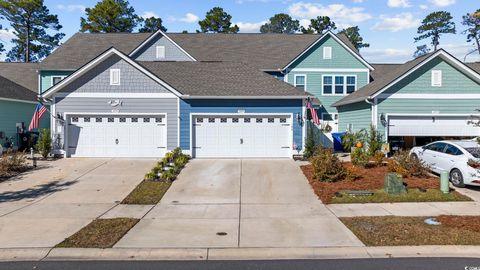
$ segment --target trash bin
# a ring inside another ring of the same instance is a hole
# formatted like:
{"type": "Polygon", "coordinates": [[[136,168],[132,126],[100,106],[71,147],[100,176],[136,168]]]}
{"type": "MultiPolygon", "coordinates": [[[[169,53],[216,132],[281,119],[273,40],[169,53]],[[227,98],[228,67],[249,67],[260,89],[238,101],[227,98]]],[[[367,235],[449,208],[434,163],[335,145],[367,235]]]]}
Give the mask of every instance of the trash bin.
{"type": "Polygon", "coordinates": [[[342,139],[345,134],[345,132],[340,132],[338,133],[332,133],[333,141],[334,150],[338,152],[342,152],[344,151],[342,143],[342,139]]]}

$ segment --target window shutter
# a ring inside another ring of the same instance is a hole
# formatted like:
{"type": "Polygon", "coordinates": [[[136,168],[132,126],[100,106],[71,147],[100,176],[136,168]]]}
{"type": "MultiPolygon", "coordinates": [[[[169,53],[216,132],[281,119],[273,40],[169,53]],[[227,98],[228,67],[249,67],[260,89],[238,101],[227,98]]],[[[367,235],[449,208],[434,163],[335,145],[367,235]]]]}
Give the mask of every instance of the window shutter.
{"type": "Polygon", "coordinates": [[[443,86],[442,85],[442,71],[440,70],[432,70],[432,75],[431,73],[432,79],[431,77],[432,82],[432,86],[437,87],[443,86]]]}
{"type": "Polygon", "coordinates": [[[111,69],[110,72],[110,85],[120,85],[120,69],[111,69]]]}
{"type": "Polygon", "coordinates": [[[157,46],[156,49],[156,58],[159,59],[164,59],[165,57],[165,46],[157,46]]]}
{"type": "Polygon", "coordinates": [[[332,59],[332,47],[324,47],[323,50],[323,59],[332,59]]]}

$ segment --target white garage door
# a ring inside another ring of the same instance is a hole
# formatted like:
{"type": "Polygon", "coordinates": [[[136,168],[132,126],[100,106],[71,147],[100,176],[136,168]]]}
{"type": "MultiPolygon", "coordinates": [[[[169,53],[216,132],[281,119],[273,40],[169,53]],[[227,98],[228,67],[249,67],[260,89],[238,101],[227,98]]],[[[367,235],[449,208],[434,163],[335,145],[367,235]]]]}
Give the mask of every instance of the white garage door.
{"type": "Polygon", "coordinates": [[[292,139],[292,120],[290,116],[265,116],[261,115],[237,116],[206,116],[197,116],[193,118],[193,154],[195,157],[206,158],[282,158],[291,157],[292,139]]]}
{"type": "Polygon", "coordinates": [[[73,116],[69,118],[69,124],[67,134],[68,138],[67,141],[69,154],[73,157],[161,157],[165,154],[166,148],[166,120],[164,116],[99,116],[73,116]]]}
{"type": "Polygon", "coordinates": [[[449,116],[434,115],[430,116],[389,116],[389,136],[453,136],[451,137],[460,136],[480,136],[480,127],[476,127],[468,122],[475,119],[469,116],[449,116]]]}

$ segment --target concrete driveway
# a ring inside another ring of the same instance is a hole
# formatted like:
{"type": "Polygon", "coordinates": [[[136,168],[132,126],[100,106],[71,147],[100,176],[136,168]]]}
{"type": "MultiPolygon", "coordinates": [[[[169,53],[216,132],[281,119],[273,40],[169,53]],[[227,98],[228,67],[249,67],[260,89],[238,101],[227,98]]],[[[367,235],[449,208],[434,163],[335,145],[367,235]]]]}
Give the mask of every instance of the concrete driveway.
{"type": "Polygon", "coordinates": [[[189,163],[158,205],[153,208],[115,247],[148,247],[152,248],[207,247],[305,247],[358,246],[363,245],[316,197],[300,170],[298,164],[291,160],[194,160],[189,163]]]}
{"type": "Polygon", "coordinates": [[[63,159],[51,162],[43,162],[37,170],[31,171],[6,182],[0,183],[0,248],[51,247],[57,244],[112,208],[121,200],[142,180],[144,175],[154,164],[154,160],[98,159],[63,159]]]}

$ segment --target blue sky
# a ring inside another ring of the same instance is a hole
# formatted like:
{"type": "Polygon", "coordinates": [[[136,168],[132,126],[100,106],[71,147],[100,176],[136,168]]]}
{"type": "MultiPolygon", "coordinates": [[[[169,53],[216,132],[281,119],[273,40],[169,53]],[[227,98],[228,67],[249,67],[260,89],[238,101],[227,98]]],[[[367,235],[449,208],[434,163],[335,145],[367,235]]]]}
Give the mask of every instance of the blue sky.
{"type": "MultiPolygon", "coordinates": [[[[141,0],[131,0],[130,3],[141,16],[157,16],[162,18],[169,32],[179,32],[183,30],[194,32],[198,27],[198,20],[202,18],[209,9],[215,6],[220,6],[233,16],[233,22],[239,25],[241,32],[258,32],[259,26],[276,13],[287,13],[301,21],[302,25],[308,24],[308,20],[319,15],[329,15],[341,28],[358,24],[365,41],[371,44],[371,48],[364,48],[361,52],[368,61],[375,62],[401,62],[411,59],[416,45],[413,41],[418,26],[423,18],[432,11],[444,10],[448,11],[453,15],[457,28],[457,35],[445,35],[440,39],[441,46],[462,60],[467,52],[473,48],[471,44],[467,44],[465,35],[461,34],[465,27],[461,23],[461,16],[480,8],[480,0],[343,0],[300,1],[294,0],[225,0],[221,1],[201,0],[159,0],[155,1],[141,0]]],[[[66,1],[58,0],[46,0],[45,3],[51,12],[58,15],[67,39],[79,29],[80,16],[84,16],[84,8],[94,6],[97,1],[83,0],[66,1]]],[[[1,30],[0,39],[7,42],[7,47],[12,34],[9,30],[1,30]]],[[[468,56],[467,61],[480,61],[479,53],[468,56]]],[[[4,28],[9,27],[8,22],[2,21],[4,28]]],[[[430,42],[426,40],[418,45],[430,42]]]]}

